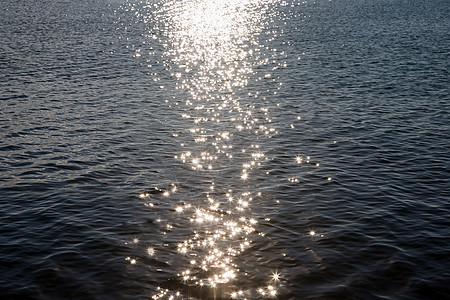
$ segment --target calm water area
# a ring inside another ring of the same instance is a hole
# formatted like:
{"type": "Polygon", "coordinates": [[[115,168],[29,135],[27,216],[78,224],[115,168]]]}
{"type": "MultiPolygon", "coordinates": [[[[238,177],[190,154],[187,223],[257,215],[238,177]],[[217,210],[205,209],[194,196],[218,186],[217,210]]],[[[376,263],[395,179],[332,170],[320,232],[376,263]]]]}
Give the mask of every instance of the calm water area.
{"type": "Polygon", "coordinates": [[[0,21],[0,299],[450,299],[450,98],[449,94],[450,28],[449,0],[153,0],[19,1],[1,0],[0,21]]]}

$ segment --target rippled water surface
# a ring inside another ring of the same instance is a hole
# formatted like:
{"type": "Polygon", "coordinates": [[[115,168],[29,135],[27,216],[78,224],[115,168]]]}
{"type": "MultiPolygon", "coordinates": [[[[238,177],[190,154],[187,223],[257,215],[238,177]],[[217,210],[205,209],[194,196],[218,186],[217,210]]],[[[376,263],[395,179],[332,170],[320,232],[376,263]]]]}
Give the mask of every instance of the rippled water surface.
{"type": "Polygon", "coordinates": [[[5,1],[0,12],[0,288],[1,299],[445,299],[450,297],[448,256],[450,247],[449,121],[449,4],[443,0],[319,0],[315,1],[279,0],[169,0],[5,1]]]}

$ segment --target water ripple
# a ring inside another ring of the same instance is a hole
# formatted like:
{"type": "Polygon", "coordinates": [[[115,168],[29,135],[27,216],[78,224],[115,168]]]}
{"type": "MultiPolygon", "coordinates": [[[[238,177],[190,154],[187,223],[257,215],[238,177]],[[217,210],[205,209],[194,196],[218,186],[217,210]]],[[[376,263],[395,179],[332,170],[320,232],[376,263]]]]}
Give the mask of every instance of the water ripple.
{"type": "Polygon", "coordinates": [[[1,297],[7,299],[142,299],[161,298],[196,299],[300,299],[448,299],[449,185],[448,4],[444,1],[298,1],[220,0],[171,1],[23,1],[6,1],[2,2],[0,34],[0,235],[1,297]]]}

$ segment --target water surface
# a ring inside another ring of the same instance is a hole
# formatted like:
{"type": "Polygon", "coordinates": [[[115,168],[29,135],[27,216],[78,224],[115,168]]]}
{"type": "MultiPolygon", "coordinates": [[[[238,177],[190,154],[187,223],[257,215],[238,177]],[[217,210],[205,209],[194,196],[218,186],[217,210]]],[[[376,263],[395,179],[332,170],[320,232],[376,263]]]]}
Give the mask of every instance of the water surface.
{"type": "Polygon", "coordinates": [[[449,213],[449,99],[448,86],[449,38],[449,8],[446,1],[336,0],[332,1],[186,0],[144,1],[100,0],[77,2],[55,1],[4,1],[0,17],[0,190],[1,296],[6,299],[272,299],[444,299],[450,296],[448,285],[449,213]]]}

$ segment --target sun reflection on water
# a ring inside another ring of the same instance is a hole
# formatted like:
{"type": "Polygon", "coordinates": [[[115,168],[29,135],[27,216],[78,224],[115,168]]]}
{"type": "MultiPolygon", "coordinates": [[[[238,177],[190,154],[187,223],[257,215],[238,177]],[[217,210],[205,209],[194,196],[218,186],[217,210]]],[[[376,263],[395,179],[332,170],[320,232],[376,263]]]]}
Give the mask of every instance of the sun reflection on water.
{"type": "MultiPolygon", "coordinates": [[[[147,38],[161,41],[164,48],[162,56],[166,69],[175,81],[175,89],[182,91],[189,96],[173,104],[165,98],[171,109],[178,109],[181,119],[187,122],[187,129],[171,134],[179,141],[180,151],[174,155],[174,160],[186,166],[185,171],[203,179],[207,184],[197,186],[202,190],[197,197],[177,202],[178,195],[187,191],[176,183],[164,190],[159,189],[138,194],[148,208],[157,210],[159,204],[153,195],[156,193],[173,205],[170,209],[175,218],[185,220],[188,226],[182,229],[186,234],[174,244],[163,244],[165,248],[175,247],[178,255],[185,259],[187,265],[180,265],[177,274],[179,280],[184,286],[215,289],[220,287],[226,291],[226,298],[241,299],[252,297],[275,298],[284,279],[276,269],[266,275],[266,284],[250,290],[236,288],[238,280],[247,274],[240,269],[236,259],[251,247],[257,237],[266,235],[257,228],[260,219],[267,223],[270,219],[258,215],[252,208],[264,197],[252,184],[255,176],[269,158],[259,141],[271,138],[278,133],[278,128],[271,121],[271,107],[265,105],[268,95],[276,95],[282,84],[273,71],[286,66],[285,62],[278,62],[274,59],[280,52],[276,49],[272,49],[261,41],[262,32],[267,28],[274,16],[271,7],[281,1],[275,0],[166,0],[158,2],[148,2],[149,10],[134,11],[146,23],[155,23],[147,38]],[[256,90],[250,87],[253,82],[267,82],[267,90],[256,90]],[[263,66],[261,71],[256,70],[263,66]]],[[[182,291],[159,288],[153,299],[175,299],[184,296],[182,291]]],[[[167,220],[157,218],[156,223],[161,223],[164,235],[181,229],[167,220]]],[[[146,247],[148,257],[156,257],[161,250],[155,245],[146,247]]],[[[299,155],[292,159],[298,164],[310,160],[299,155]]],[[[135,258],[126,257],[127,261],[134,265],[139,263],[135,258]]],[[[134,56],[142,58],[145,50],[139,49],[134,56]]],[[[298,182],[297,178],[292,177],[290,182],[298,182]]],[[[139,240],[135,238],[132,243],[138,244],[139,240]]]]}

